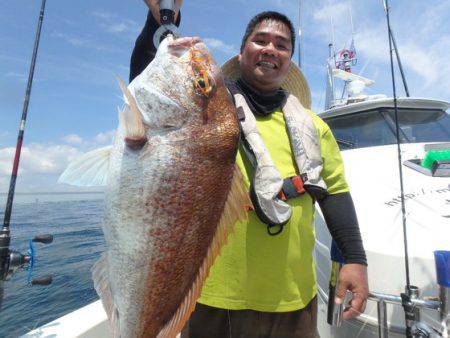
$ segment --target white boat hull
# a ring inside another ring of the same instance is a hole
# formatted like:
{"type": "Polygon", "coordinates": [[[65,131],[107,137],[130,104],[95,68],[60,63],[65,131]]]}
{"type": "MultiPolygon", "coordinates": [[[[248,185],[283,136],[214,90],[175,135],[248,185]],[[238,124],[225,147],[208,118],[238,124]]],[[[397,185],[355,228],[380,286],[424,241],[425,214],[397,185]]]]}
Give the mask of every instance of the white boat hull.
{"type": "MultiPolygon", "coordinates": [[[[355,204],[368,261],[369,289],[374,292],[399,296],[404,290],[406,283],[402,220],[396,145],[350,150],[342,153],[346,167],[346,174],[355,204]]],[[[436,281],[433,250],[450,250],[450,178],[426,176],[403,166],[404,184],[406,202],[407,226],[410,276],[411,284],[420,288],[421,297],[436,297],[438,293],[436,281]]],[[[331,265],[329,252],[331,237],[319,210],[316,219],[316,243],[315,254],[319,292],[320,320],[319,326],[321,337],[378,337],[377,303],[368,301],[365,313],[357,320],[346,322],[342,329],[330,328],[326,323],[326,306],[331,265]]],[[[404,313],[401,306],[388,304],[387,309],[388,324],[391,329],[388,337],[396,337],[395,333],[404,330],[404,313]]],[[[423,144],[408,144],[402,146],[403,161],[410,159],[423,157],[423,144]]],[[[423,311],[421,320],[436,327],[439,323],[437,311],[423,311]]]]}

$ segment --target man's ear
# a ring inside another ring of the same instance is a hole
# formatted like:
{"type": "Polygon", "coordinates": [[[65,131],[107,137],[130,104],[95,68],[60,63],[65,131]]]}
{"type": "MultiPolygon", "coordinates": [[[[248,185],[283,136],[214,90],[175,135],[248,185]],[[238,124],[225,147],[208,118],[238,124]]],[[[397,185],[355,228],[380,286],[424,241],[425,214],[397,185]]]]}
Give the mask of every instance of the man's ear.
{"type": "Polygon", "coordinates": [[[240,52],[238,56],[238,60],[240,63],[242,56],[242,55],[240,52]]]}

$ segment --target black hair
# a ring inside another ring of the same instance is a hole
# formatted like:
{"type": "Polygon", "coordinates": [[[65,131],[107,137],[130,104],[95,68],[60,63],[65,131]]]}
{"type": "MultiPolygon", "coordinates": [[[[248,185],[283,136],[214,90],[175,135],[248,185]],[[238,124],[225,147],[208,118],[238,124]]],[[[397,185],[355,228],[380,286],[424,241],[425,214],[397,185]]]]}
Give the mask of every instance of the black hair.
{"type": "Polygon", "coordinates": [[[295,36],[294,27],[292,23],[287,16],[278,12],[272,11],[265,11],[258,14],[252,18],[248,24],[244,35],[242,40],[241,47],[241,53],[244,48],[245,44],[257,25],[264,21],[269,20],[278,21],[286,25],[289,29],[291,35],[292,51],[292,55],[294,54],[295,44],[295,36]]]}

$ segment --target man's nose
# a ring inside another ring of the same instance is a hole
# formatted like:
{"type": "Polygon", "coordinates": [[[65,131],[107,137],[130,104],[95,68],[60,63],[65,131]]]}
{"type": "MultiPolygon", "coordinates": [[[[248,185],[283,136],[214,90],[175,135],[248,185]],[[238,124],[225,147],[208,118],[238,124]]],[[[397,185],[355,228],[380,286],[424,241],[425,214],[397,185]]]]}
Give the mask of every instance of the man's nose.
{"type": "Polygon", "coordinates": [[[265,45],[262,51],[262,53],[266,55],[270,55],[275,56],[277,51],[276,50],[275,45],[273,43],[269,43],[265,45]]]}

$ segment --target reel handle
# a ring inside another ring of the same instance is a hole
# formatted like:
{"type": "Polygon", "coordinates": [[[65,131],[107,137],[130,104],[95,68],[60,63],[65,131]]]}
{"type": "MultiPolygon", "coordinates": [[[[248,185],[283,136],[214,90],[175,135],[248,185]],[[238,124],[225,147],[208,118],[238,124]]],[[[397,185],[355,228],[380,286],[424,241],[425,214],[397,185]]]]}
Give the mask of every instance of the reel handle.
{"type": "Polygon", "coordinates": [[[44,235],[39,235],[34,237],[32,240],[32,241],[36,243],[49,244],[53,242],[53,235],[49,234],[42,234],[44,235]]]}
{"type": "Polygon", "coordinates": [[[47,275],[39,278],[35,278],[30,281],[32,282],[30,282],[32,286],[38,285],[41,286],[47,286],[51,284],[53,280],[53,278],[51,275],[47,275]]]}

